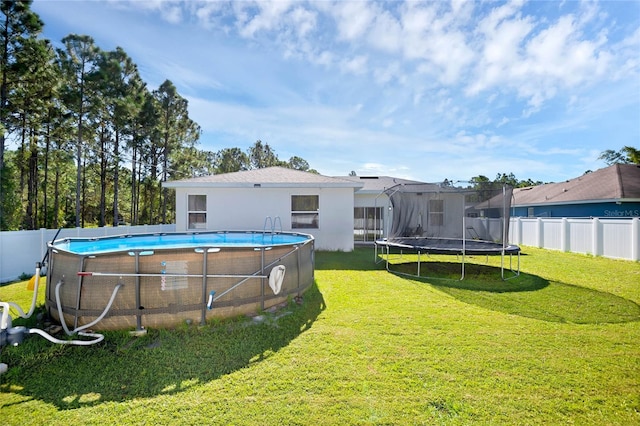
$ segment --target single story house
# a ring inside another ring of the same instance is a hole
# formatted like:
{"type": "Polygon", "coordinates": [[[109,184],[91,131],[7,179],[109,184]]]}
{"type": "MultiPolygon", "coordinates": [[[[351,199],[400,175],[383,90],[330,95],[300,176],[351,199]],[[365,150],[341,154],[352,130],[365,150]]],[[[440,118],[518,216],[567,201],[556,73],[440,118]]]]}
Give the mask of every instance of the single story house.
{"type": "Polygon", "coordinates": [[[166,182],[162,185],[176,190],[176,231],[237,230],[279,230],[306,233],[314,236],[316,250],[351,251],[354,247],[353,229],[354,193],[365,185],[361,182],[311,173],[280,167],[265,168],[166,182]]]}
{"type": "Polygon", "coordinates": [[[563,182],[557,183],[550,183],[536,186],[514,189],[512,204],[512,216],[529,217],[590,217],[619,218],[640,217],[640,165],[632,164],[616,164],[563,182]]]}

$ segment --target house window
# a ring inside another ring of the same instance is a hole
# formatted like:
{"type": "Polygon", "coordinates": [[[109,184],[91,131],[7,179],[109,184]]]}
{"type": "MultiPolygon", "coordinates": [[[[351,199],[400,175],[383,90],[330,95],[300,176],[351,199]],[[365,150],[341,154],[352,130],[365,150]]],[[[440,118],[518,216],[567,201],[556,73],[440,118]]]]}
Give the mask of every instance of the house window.
{"type": "Polygon", "coordinates": [[[536,216],[534,214],[534,207],[528,207],[527,209],[527,213],[528,217],[532,217],[536,216]]]}
{"type": "Polygon", "coordinates": [[[291,223],[292,229],[309,228],[314,229],[318,229],[319,211],[319,195],[291,195],[291,223]]]}
{"type": "Polygon", "coordinates": [[[206,229],[206,195],[188,195],[188,210],[187,214],[188,220],[188,229],[206,229]]]}
{"type": "Polygon", "coordinates": [[[444,200],[433,199],[429,201],[429,226],[444,226],[444,200]]]}

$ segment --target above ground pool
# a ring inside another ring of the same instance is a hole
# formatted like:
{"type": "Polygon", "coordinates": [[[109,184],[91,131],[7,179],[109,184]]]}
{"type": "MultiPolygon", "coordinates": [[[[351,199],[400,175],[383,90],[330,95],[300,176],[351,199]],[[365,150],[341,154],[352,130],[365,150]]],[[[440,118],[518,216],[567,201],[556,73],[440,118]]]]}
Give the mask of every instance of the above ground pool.
{"type": "Polygon", "coordinates": [[[94,238],[65,238],[49,243],[49,269],[45,303],[48,313],[55,319],[75,328],[91,324],[91,329],[98,330],[155,327],[170,327],[185,321],[204,323],[211,318],[222,318],[254,313],[274,306],[300,295],[314,283],[314,238],[306,234],[278,232],[206,232],[202,233],[139,234],[94,238]]]}

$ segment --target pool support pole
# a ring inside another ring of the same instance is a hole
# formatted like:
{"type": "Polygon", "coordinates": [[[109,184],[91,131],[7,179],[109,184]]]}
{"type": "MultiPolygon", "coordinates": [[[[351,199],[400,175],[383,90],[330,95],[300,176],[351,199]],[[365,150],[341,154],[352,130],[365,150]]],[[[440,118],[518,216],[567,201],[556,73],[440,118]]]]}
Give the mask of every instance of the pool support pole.
{"type": "Polygon", "coordinates": [[[208,250],[203,250],[203,262],[202,275],[203,273],[202,280],[202,302],[203,306],[201,312],[201,324],[203,327],[206,323],[206,312],[210,307],[213,301],[211,296],[211,304],[207,302],[207,272],[208,254],[208,250]]]}
{"type": "MultiPolygon", "coordinates": [[[[135,278],[135,288],[136,310],[136,332],[142,332],[143,328],[142,329],[141,316],[141,310],[144,308],[141,306],[140,283],[140,277],[138,274],[135,278]]],[[[139,257],[140,253],[137,250],[135,253],[135,269],[137,275],[139,272],[139,257]]]]}

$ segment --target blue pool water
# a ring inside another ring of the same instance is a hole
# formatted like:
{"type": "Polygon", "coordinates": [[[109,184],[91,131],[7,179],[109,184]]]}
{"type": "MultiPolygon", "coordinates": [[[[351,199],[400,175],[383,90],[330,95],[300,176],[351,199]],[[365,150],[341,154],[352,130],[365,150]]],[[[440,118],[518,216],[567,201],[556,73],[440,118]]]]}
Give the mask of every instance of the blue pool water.
{"type": "Polygon", "coordinates": [[[275,234],[258,232],[212,232],[208,233],[188,234],[151,234],[129,235],[95,238],[67,238],[53,242],[51,246],[55,249],[81,255],[99,254],[124,251],[193,248],[238,247],[258,247],[300,244],[312,239],[311,235],[292,233],[279,233],[275,234]]]}

